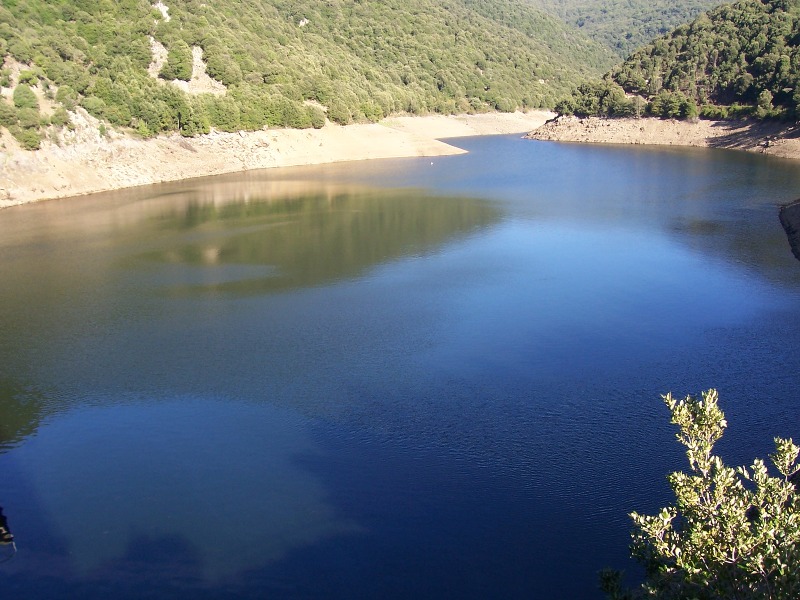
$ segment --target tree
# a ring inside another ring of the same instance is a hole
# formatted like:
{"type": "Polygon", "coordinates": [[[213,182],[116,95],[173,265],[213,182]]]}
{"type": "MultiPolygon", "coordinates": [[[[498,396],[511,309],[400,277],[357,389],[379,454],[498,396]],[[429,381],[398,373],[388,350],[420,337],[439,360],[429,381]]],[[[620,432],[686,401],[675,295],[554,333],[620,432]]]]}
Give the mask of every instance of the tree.
{"type": "MultiPolygon", "coordinates": [[[[632,555],[646,567],[646,582],[642,585],[641,595],[663,599],[758,599],[779,600],[800,597],[800,499],[794,483],[800,478],[800,467],[797,463],[800,448],[789,439],[774,438],[776,450],[770,457],[780,476],[770,476],[765,462],[757,458],[751,467],[728,468],[712,451],[727,425],[723,412],[719,409],[717,392],[713,389],[703,393],[701,399],[689,396],[680,401],[667,394],[664,399],[672,414],[672,422],[680,427],[677,440],[685,446],[691,473],[674,472],[668,478],[676,497],[675,506],[664,508],[655,517],[631,513],[634,524],[632,555]]],[[[621,592],[618,574],[605,572],[601,577],[604,590],[613,598],[633,598],[632,592],[621,592]]]]}
{"type": "Polygon", "coordinates": [[[757,109],[756,113],[759,118],[764,118],[773,113],[773,95],[770,91],[765,89],[759,95],[757,101],[757,109]]]}
{"type": "Polygon", "coordinates": [[[166,80],[171,80],[175,79],[187,81],[191,80],[193,69],[193,60],[192,51],[186,42],[182,39],[178,39],[171,43],[168,52],[167,60],[159,73],[159,77],[166,80]]]}

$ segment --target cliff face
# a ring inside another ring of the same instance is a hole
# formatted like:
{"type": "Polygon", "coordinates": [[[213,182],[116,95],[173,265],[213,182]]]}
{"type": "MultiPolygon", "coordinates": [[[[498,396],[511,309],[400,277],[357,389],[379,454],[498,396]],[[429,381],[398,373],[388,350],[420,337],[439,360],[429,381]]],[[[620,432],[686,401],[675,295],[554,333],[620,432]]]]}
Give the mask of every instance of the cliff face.
{"type": "Polygon", "coordinates": [[[786,233],[793,253],[796,258],[800,261],[800,200],[788,205],[781,207],[779,215],[780,221],[786,233]]]}

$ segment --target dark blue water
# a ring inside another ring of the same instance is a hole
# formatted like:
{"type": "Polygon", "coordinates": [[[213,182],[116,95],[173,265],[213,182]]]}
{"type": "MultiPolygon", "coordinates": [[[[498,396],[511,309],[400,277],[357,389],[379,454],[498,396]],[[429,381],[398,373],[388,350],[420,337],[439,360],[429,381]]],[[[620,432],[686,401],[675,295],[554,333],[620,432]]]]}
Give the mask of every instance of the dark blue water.
{"type": "Polygon", "coordinates": [[[800,171],[795,163],[735,152],[566,145],[494,137],[459,140],[469,155],[268,171],[18,207],[0,212],[0,505],[18,544],[17,555],[0,565],[3,598],[599,598],[596,572],[604,567],[623,568],[634,582],[639,570],[628,558],[629,511],[654,512],[671,501],[665,475],[684,463],[660,395],[718,388],[730,426],[718,449],[726,461],[740,465],[769,453],[773,436],[800,436],[800,270],[778,221],[778,206],[800,196],[800,171]]]}

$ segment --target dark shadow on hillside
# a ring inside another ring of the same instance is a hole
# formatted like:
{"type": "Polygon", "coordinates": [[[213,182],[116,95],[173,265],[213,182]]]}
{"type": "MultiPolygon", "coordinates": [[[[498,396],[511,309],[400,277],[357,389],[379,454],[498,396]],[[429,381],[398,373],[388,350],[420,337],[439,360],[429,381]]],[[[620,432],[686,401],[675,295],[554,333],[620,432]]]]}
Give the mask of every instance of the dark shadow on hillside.
{"type": "Polygon", "coordinates": [[[709,147],[715,148],[748,149],[758,146],[764,150],[778,139],[788,139],[800,136],[800,132],[795,125],[791,125],[784,122],[770,121],[747,121],[743,125],[741,121],[731,121],[729,122],[720,122],[714,125],[715,128],[720,128],[730,133],[708,140],[709,147]]]}
{"type": "Polygon", "coordinates": [[[779,219],[786,233],[793,255],[800,261],[800,199],[790,204],[781,207],[779,214],[779,219]]]}

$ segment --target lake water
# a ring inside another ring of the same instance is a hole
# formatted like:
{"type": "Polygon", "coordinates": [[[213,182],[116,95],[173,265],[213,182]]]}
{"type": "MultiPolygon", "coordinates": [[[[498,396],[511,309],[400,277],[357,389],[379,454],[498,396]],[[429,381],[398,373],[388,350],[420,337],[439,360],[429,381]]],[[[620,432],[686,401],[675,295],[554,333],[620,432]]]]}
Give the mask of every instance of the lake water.
{"type": "Polygon", "coordinates": [[[448,158],[395,160],[259,172],[18,207],[0,212],[0,505],[17,542],[18,554],[0,565],[2,597],[31,599],[184,598],[599,598],[596,571],[607,566],[639,573],[628,557],[629,511],[654,512],[672,499],[664,476],[684,463],[660,395],[694,393],[717,386],[730,426],[718,449],[729,463],[743,464],[770,452],[773,435],[800,437],[800,269],[778,221],[778,206],[800,197],[800,170],[796,163],[728,151],[561,145],[505,136],[457,140],[470,154],[448,158]]]}

